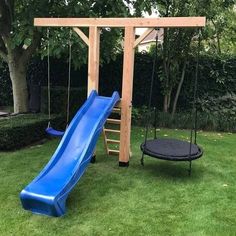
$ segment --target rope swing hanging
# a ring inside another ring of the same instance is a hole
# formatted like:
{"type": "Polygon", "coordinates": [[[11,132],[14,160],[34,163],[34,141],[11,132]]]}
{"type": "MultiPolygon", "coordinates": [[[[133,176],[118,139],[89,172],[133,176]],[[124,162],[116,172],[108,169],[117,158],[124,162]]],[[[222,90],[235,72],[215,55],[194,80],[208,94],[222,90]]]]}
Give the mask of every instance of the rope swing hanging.
{"type": "MultiPolygon", "coordinates": [[[[47,37],[48,41],[47,50],[47,59],[48,71],[47,70],[48,77],[48,82],[47,86],[48,94],[48,127],[46,128],[46,132],[50,135],[55,137],[59,137],[64,135],[65,132],[63,131],[58,130],[54,129],[51,125],[51,86],[50,67],[50,32],[48,28],[47,31],[47,37]]],[[[69,50],[68,67],[68,73],[67,92],[67,101],[66,120],[66,129],[68,125],[69,124],[70,104],[70,98],[71,78],[71,61],[72,49],[71,51],[72,45],[71,39],[72,33],[72,32],[70,29],[69,35],[69,39],[68,46],[69,50]]]]}
{"type": "Polygon", "coordinates": [[[196,67],[194,83],[193,105],[192,110],[192,126],[190,134],[190,142],[176,139],[172,138],[157,138],[156,128],[157,112],[155,108],[154,129],[155,127],[154,134],[154,139],[147,139],[148,135],[150,118],[150,114],[152,102],[153,89],[154,79],[155,75],[157,78],[157,58],[158,36],[156,36],[155,47],[155,56],[153,62],[153,66],[151,80],[150,91],[150,95],[148,105],[148,112],[147,116],[145,133],[145,138],[144,142],[140,146],[142,153],[141,164],[144,165],[144,155],[145,155],[159,159],[173,161],[189,161],[189,176],[191,173],[192,161],[199,158],[203,155],[203,151],[197,144],[197,109],[196,105],[199,70],[199,64],[200,42],[200,31],[199,29],[198,42],[197,56],[196,63],[196,67]]]}

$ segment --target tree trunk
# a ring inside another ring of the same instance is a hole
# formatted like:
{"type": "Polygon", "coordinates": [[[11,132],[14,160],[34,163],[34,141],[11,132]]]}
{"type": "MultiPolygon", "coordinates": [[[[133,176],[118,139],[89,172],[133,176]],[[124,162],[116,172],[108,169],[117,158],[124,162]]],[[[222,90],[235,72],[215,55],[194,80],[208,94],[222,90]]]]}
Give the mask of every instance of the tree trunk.
{"type": "Polygon", "coordinates": [[[211,21],[214,26],[216,34],[217,48],[218,55],[219,54],[221,54],[221,49],[220,38],[220,34],[218,30],[217,26],[213,19],[211,21]]]}
{"type": "Polygon", "coordinates": [[[217,42],[218,54],[221,54],[221,50],[220,37],[217,31],[217,42]]]}
{"type": "Polygon", "coordinates": [[[164,95],[164,99],[163,108],[164,113],[167,113],[168,111],[168,95],[164,95]]]}
{"type": "Polygon", "coordinates": [[[174,115],[175,114],[178,100],[179,96],[182,86],[185,76],[186,68],[186,64],[187,64],[186,60],[185,60],[183,65],[181,77],[180,82],[179,82],[177,90],[175,96],[172,109],[172,119],[174,115]]]}
{"type": "Polygon", "coordinates": [[[9,68],[10,76],[12,84],[13,93],[14,105],[14,113],[24,113],[28,111],[28,93],[26,77],[26,63],[23,62],[18,59],[19,60],[15,60],[9,61],[9,68]]]}
{"type": "Polygon", "coordinates": [[[171,101],[171,97],[172,89],[171,87],[168,93],[168,105],[167,103],[168,107],[168,112],[169,110],[171,101]]]}

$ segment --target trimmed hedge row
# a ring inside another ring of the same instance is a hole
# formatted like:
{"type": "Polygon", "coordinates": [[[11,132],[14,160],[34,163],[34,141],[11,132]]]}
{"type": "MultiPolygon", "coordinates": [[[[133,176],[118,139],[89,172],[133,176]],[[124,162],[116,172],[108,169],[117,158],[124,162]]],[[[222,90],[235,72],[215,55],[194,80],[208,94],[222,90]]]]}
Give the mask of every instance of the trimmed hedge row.
{"type": "MultiPolygon", "coordinates": [[[[47,137],[45,130],[47,126],[48,122],[48,117],[43,114],[23,114],[19,115],[0,119],[0,151],[4,151],[13,150],[26,146],[43,139],[47,137]]],[[[54,127],[60,129],[66,125],[62,121],[61,117],[57,116],[53,116],[51,122],[54,127]]]]}

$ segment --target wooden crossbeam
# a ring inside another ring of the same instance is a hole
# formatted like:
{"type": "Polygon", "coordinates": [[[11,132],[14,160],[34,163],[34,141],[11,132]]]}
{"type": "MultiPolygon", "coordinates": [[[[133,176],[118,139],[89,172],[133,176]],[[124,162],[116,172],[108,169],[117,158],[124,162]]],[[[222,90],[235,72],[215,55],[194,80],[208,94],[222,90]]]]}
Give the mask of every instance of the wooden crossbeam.
{"type": "Polygon", "coordinates": [[[87,45],[89,46],[89,38],[83,33],[84,32],[79,29],[80,28],[75,27],[73,29],[80,37],[86,44],[87,45]]]}
{"type": "Polygon", "coordinates": [[[168,27],[201,27],[205,26],[206,18],[204,17],[164,17],[160,18],[34,18],[34,26],[40,26],[44,27],[48,26],[55,27],[88,27],[92,26],[101,27],[130,27],[128,26],[137,27],[146,27],[144,28],[155,27],[165,28],[168,27]]]}

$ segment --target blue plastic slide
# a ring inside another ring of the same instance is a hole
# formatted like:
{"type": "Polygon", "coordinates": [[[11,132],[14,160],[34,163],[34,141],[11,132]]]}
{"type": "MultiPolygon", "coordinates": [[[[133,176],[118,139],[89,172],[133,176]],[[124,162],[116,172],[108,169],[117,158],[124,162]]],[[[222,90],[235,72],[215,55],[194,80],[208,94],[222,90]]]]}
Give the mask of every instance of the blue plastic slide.
{"type": "Polygon", "coordinates": [[[98,96],[97,91],[92,91],[88,99],[87,100],[77,113],[71,122],[54,154],[49,162],[41,172],[20,194],[20,198],[24,209],[32,211],[34,213],[43,214],[51,216],[60,216],[65,214],[66,209],[65,204],[68,195],[83,174],[91,159],[94,151],[97,140],[108,117],[114,106],[120,99],[119,94],[115,91],[111,97],[98,96]]]}

